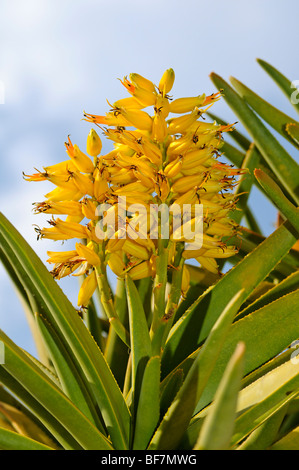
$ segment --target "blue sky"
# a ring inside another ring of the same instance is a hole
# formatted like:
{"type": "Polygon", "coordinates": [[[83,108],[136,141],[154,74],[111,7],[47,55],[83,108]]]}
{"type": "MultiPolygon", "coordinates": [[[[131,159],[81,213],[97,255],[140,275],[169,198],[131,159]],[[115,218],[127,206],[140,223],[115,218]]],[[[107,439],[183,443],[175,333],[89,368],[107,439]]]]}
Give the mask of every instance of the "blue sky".
{"type": "MultiPolygon", "coordinates": [[[[126,95],[118,79],[135,71],[157,83],[165,69],[172,67],[177,75],[173,91],[175,97],[196,95],[216,91],[208,75],[213,71],[227,79],[232,74],[285,112],[294,115],[286,99],[255,61],[258,57],[270,62],[292,80],[299,80],[297,49],[299,3],[295,0],[255,0],[247,1],[237,0],[215,1],[191,0],[125,0],[2,0],[0,7],[0,79],[5,87],[5,103],[0,105],[1,122],[0,131],[1,164],[0,183],[0,209],[15,225],[45,262],[47,249],[54,249],[53,244],[44,240],[37,243],[32,224],[42,224],[43,219],[32,214],[32,202],[41,201],[49,186],[41,184],[27,183],[22,180],[22,171],[29,173],[34,169],[65,159],[64,141],[69,133],[74,143],[84,148],[90,125],[82,120],[83,109],[90,113],[103,114],[107,111],[106,99],[113,101],[126,95]]],[[[0,265],[0,327],[20,345],[34,353],[34,348],[25,317],[4,270],[0,265]]],[[[251,203],[257,214],[265,234],[273,232],[276,214],[269,204],[255,190],[251,203]]],[[[236,120],[224,101],[216,104],[212,111],[232,122],[236,120]]],[[[60,284],[74,301],[77,294],[76,279],[67,279],[60,284]]],[[[111,149],[105,142],[103,151],[111,149]]]]}

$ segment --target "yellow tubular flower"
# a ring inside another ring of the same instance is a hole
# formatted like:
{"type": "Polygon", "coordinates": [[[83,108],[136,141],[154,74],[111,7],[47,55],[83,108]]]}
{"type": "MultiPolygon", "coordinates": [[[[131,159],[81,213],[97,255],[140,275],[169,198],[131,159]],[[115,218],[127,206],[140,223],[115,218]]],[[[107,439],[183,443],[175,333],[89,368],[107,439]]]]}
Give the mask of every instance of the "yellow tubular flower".
{"type": "Polygon", "coordinates": [[[80,202],[74,201],[62,201],[58,202],[48,202],[34,203],[34,209],[33,209],[35,213],[44,213],[60,215],[68,215],[73,216],[82,217],[82,210],[80,202]]]}
{"type": "Polygon", "coordinates": [[[126,268],[125,264],[123,261],[122,257],[122,253],[123,252],[119,251],[118,252],[114,252],[108,255],[108,264],[110,268],[117,276],[121,276],[124,272],[126,268]]]}
{"type": "Polygon", "coordinates": [[[120,108],[120,112],[130,124],[134,126],[138,126],[140,130],[143,130],[150,131],[152,127],[152,119],[149,115],[149,114],[142,110],[130,109],[120,108]]]}
{"type": "Polygon", "coordinates": [[[159,109],[155,109],[155,114],[152,123],[151,131],[152,137],[153,140],[159,142],[163,142],[168,134],[166,121],[159,109]]]}
{"type": "Polygon", "coordinates": [[[77,305],[80,306],[87,306],[89,301],[91,298],[96,289],[97,285],[97,280],[95,271],[92,271],[91,274],[86,277],[83,282],[80,288],[78,296],[78,300],[77,305]]]}
{"type": "Polygon", "coordinates": [[[175,77],[175,74],[172,68],[170,68],[165,71],[159,83],[159,85],[158,87],[161,94],[165,95],[169,93],[173,86],[175,77]]]}
{"type": "Polygon", "coordinates": [[[129,275],[133,280],[137,280],[145,278],[152,276],[153,272],[152,271],[152,266],[150,262],[149,261],[145,261],[130,269],[128,273],[129,273],[129,275]]]}
{"type": "Polygon", "coordinates": [[[87,143],[86,147],[87,151],[88,154],[94,157],[99,155],[101,151],[102,147],[102,143],[101,140],[98,135],[94,129],[91,129],[88,135],[87,139],[87,143]]]}
{"type": "Polygon", "coordinates": [[[169,106],[170,106],[170,112],[172,113],[176,113],[180,114],[185,113],[192,111],[195,107],[199,107],[203,104],[206,97],[206,96],[207,95],[203,94],[196,97],[184,98],[179,98],[171,102],[169,106]]]}
{"type": "Polygon", "coordinates": [[[68,137],[68,142],[65,142],[66,150],[74,165],[76,166],[77,170],[81,171],[84,173],[89,173],[93,172],[94,166],[92,162],[89,157],[82,152],[77,145],[73,145],[70,139],[70,137],[68,137]]]}
{"type": "Polygon", "coordinates": [[[70,250],[72,251],[61,252],[57,252],[47,251],[49,258],[47,261],[47,262],[56,264],[59,263],[64,263],[70,260],[78,255],[76,250],[70,250]]]}
{"type": "Polygon", "coordinates": [[[112,147],[105,155],[101,155],[102,141],[94,129],[90,130],[86,142],[86,154],[68,138],[65,147],[69,159],[43,168],[32,175],[23,174],[26,181],[49,181],[56,187],[45,195],[45,200],[34,204],[34,212],[65,216],[65,221],[59,218],[50,220],[50,228],[35,228],[38,238],[62,240],[76,239],[75,250],[48,253],[53,275],[57,280],[67,275],[87,275],[79,292],[78,305],[86,307],[96,287],[97,277],[93,267],[104,269],[106,264],[117,277],[131,276],[135,280],[154,276],[158,286],[162,261],[165,269],[178,269],[178,260],[182,269],[182,282],[177,291],[185,296],[190,282],[190,275],[185,260],[194,259],[205,269],[218,274],[217,259],[225,259],[236,254],[236,247],[226,245],[238,233],[238,227],[230,218],[231,211],[235,210],[237,199],[231,192],[243,171],[221,162],[222,134],[232,131],[233,125],[219,125],[204,119],[204,113],[221,97],[220,93],[173,99],[169,94],[173,87],[175,76],[173,69],[167,69],[158,84],[139,74],[132,73],[120,81],[130,95],[113,102],[109,109],[98,115],[84,113],[84,120],[99,125],[103,124],[102,132],[112,147]],[[170,210],[169,221],[169,244],[162,254],[161,230],[166,222],[163,218],[165,207],[170,210]],[[191,239],[196,228],[199,205],[202,210],[201,231],[198,237],[191,239]],[[186,212],[185,205],[191,206],[191,220],[185,219],[186,212]],[[144,212],[129,208],[134,204],[142,204],[144,212]],[[106,226],[98,233],[101,221],[106,226]],[[121,198],[124,207],[117,206],[121,198]],[[96,211],[102,207],[104,214],[96,211]],[[182,211],[175,214],[175,207],[182,211]]]}
{"type": "Polygon", "coordinates": [[[155,90],[155,85],[149,80],[142,76],[136,73],[131,73],[129,76],[131,80],[136,86],[147,90],[151,92],[155,93],[156,89],[155,90]]]}
{"type": "Polygon", "coordinates": [[[80,257],[85,259],[90,265],[94,266],[98,266],[101,262],[99,257],[95,251],[90,247],[82,244],[80,243],[76,243],[76,250],[78,254],[80,257]]]}

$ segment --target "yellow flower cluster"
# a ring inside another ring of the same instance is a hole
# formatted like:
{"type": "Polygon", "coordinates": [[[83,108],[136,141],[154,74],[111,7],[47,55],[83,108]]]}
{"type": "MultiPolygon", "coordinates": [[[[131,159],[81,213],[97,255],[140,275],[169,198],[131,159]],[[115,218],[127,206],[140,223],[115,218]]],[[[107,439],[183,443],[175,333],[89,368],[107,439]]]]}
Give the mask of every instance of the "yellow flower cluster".
{"type": "MultiPolygon", "coordinates": [[[[229,213],[237,203],[230,190],[234,187],[239,170],[219,161],[222,133],[232,130],[232,125],[226,126],[205,122],[203,114],[221,97],[219,93],[186,98],[172,99],[169,94],[175,81],[173,69],[167,69],[157,86],[139,74],[134,73],[120,81],[131,96],[116,101],[104,116],[84,114],[85,120],[101,128],[105,136],[114,143],[113,150],[101,156],[102,143],[94,128],[89,132],[85,153],[69,139],[65,144],[68,160],[44,168],[42,172],[23,176],[30,181],[49,181],[57,187],[45,195],[46,201],[35,204],[35,212],[53,214],[48,227],[35,229],[39,237],[55,240],[79,239],[72,251],[50,252],[48,262],[54,265],[52,273],[58,279],[70,274],[77,275],[87,274],[79,293],[78,305],[86,305],[97,286],[98,273],[104,271],[107,264],[117,276],[124,276],[126,272],[135,280],[156,275],[156,258],[160,256],[158,238],[151,238],[153,221],[151,217],[151,206],[163,204],[170,208],[174,203],[183,209],[185,204],[190,204],[193,209],[200,203],[203,209],[203,231],[200,244],[191,250],[182,249],[183,259],[194,258],[205,268],[213,272],[218,272],[216,259],[228,257],[236,253],[235,247],[225,245],[223,238],[230,239],[236,232],[236,227],[229,217],[229,213]],[[102,204],[109,204],[105,216],[109,213],[116,222],[112,233],[101,240],[97,235],[97,226],[101,218],[98,209],[102,204]],[[131,204],[139,204],[146,208],[146,223],[138,212],[126,212],[131,204]],[[125,216],[120,216],[119,199],[125,197],[125,216]],[[138,227],[138,236],[130,236],[130,229],[138,227]],[[60,215],[66,215],[65,221],[61,219],[60,215]],[[150,113],[149,107],[153,107],[153,114],[150,113]]],[[[177,236],[173,229],[174,218],[170,219],[169,240],[167,244],[168,267],[172,267],[178,244],[190,242],[181,234],[177,236]]],[[[189,283],[188,270],[185,264],[182,279],[182,292],[186,291],[189,283]]],[[[160,231],[161,220],[157,213],[155,220],[160,231]]],[[[188,223],[192,226],[195,219],[191,219],[188,223]]]]}

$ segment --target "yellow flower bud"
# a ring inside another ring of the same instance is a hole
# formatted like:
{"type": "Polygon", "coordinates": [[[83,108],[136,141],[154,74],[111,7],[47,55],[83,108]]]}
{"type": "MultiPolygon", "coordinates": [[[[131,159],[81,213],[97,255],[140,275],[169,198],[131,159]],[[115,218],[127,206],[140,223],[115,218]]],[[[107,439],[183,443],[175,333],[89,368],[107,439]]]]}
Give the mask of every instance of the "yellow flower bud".
{"type": "Polygon", "coordinates": [[[100,154],[102,147],[102,143],[100,138],[94,129],[91,129],[88,135],[87,140],[87,153],[92,156],[94,157],[100,154]]]}
{"type": "Polygon", "coordinates": [[[106,179],[103,173],[97,168],[96,169],[94,173],[94,182],[93,186],[94,196],[97,200],[97,201],[102,202],[103,199],[104,201],[105,195],[109,189],[109,187],[106,179]]]}
{"type": "Polygon", "coordinates": [[[145,261],[130,269],[128,273],[131,278],[131,279],[136,280],[141,279],[152,276],[152,265],[149,261],[145,261]]]}
{"type": "Polygon", "coordinates": [[[81,201],[81,209],[84,216],[90,220],[96,220],[97,218],[96,212],[97,206],[97,205],[92,199],[86,198],[81,201]]]}
{"type": "Polygon", "coordinates": [[[167,136],[168,135],[168,131],[167,126],[165,119],[162,114],[159,110],[156,110],[155,113],[152,123],[152,127],[151,131],[152,137],[153,140],[159,142],[163,142],[167,136]]]}
{"type": "Polygon", "coordinates": [[[80,306],[87,306],[89,301],[91,298],[97,286],[97,280],[95,271],[93,271],[90,275],[85,278],[80,288],[78,296],[78,301],[77,305],[80,306]]]}
{"type": "Polygon", "coordinates": [[[162,115],[165,118],[165,120],[168,115],[170,111],[170,107],[169,100],[165,97],[161,95],[157,95],[155,106],[154,108],[158,110],[162,115]]]}
{"type": "Polygon", "coordinates": [[[166,95],[172,89],[175,78],[175,74],[173,69],[171,68],[165,71],[159,83],[159,91],[164,95],[166,95]]]}
{"type": "Polygon", "coordinates": [[[196,259],[201,265],[204,268],[210,272],[217,274],[219,273],[218,265],[215,259],[203,257],[197,257],[196,259]]]}
{"type": "Polygon", "coordinates": [[[172,178],[176,176],[180,171],[183,163],[182,157],[180,156],[178,156],[178,157],[167,165],[164,170],[164,173],[167,177],[172,178]]]}
{"type": "Polygon", "coordinates": [[[114,252],[108,255],[108,265],[113,272],[118,276],[121,276],[123,273],[126,267],[121,255],[121,252],[114,252]]]}
{"type": "Polygon", "coordinates": [[[201,116],[201,112],[198,107],[194,108],[190,114],[186,114],[182,116],[175,118],[173,118],[170,122],[168,129],[168,133],[171,134],[183,134],[186,130],[190,128],[190,126],[201,116]]]}
{"type": "Polygon", "coordinates": [[[151,257],[146,247],[142,246],[134,241],[135,240],[126,239],[123,245],[122,249],[127,253],[140,259],[147,260],[151,257]]]}
{"type": "Polygon", "coordinates": [[[189,288],[190,284],[190,274],[188,269],[186,265],[184,265],[183,268],[182,278],[181,289],[183,295],[185,295],[187,292],[189,288]]]}

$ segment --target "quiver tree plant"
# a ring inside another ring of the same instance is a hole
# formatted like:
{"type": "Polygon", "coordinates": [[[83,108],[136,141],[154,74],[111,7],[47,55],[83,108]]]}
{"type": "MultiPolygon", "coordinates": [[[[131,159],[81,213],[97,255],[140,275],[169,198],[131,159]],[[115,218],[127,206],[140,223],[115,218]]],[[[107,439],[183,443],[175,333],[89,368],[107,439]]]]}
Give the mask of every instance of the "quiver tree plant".
{"type": "MultiPolygon", "coordinates": [[[[294,354],[299,331],[297,319],[298,293],[298,254],[295,243],[298,237],[298,165],[262,123],[260,117],[297,147],[297,121],[281,113],[234,79],[235,92],[219,75],[211,74],[218,93],[173,99],[170,95],[174,80],[174,71],[168,68],[157,86],[137,73],[121,80],[130,96],[116,101],[105,115],[84,114],[84,118],[113,142],[113,149],[103,156],[101,138],[93,127],[89,133],[85,153],[68,138],[66,145],[67,159],[23,178],[29,181],[47,181],[57,186],[33,206],[35,213],[50,213],[49,227],[35,227],[38,237],[56,241],[75,240],[71,251],[49,251],[50,272],[3,214],[0,219],[1,258],[21,298],[31,325],[39,355],[36,359],[20,348],[1,331],[0,336],[3,351],[0,369],[0,447],[4,449],[142,450],[267,449],[296,446],[298,418],[299,367],[294,354]],[[257,185],[280,211],[280,223],[269,237],[264,238],[247,203],[253,183],[257,185]],[[213,118],[210,109],[223,95],[250,134],[251,141],[232,125],[213,118]],[[73,306],[58,285],[58,280],[69,274],[80,279],[78,306],[73,306]],[[238,148],[228,143],[223,136],[227,133],[238,142],[238,148]],[[115,285],[110,285],[107,269],[115,275],[115,285]],[[227,258],[233,267],[226,270],[227,258]]],[[[271,67],[263,64],[281,86],[286,86],[287,80],[271,67]]]]}

